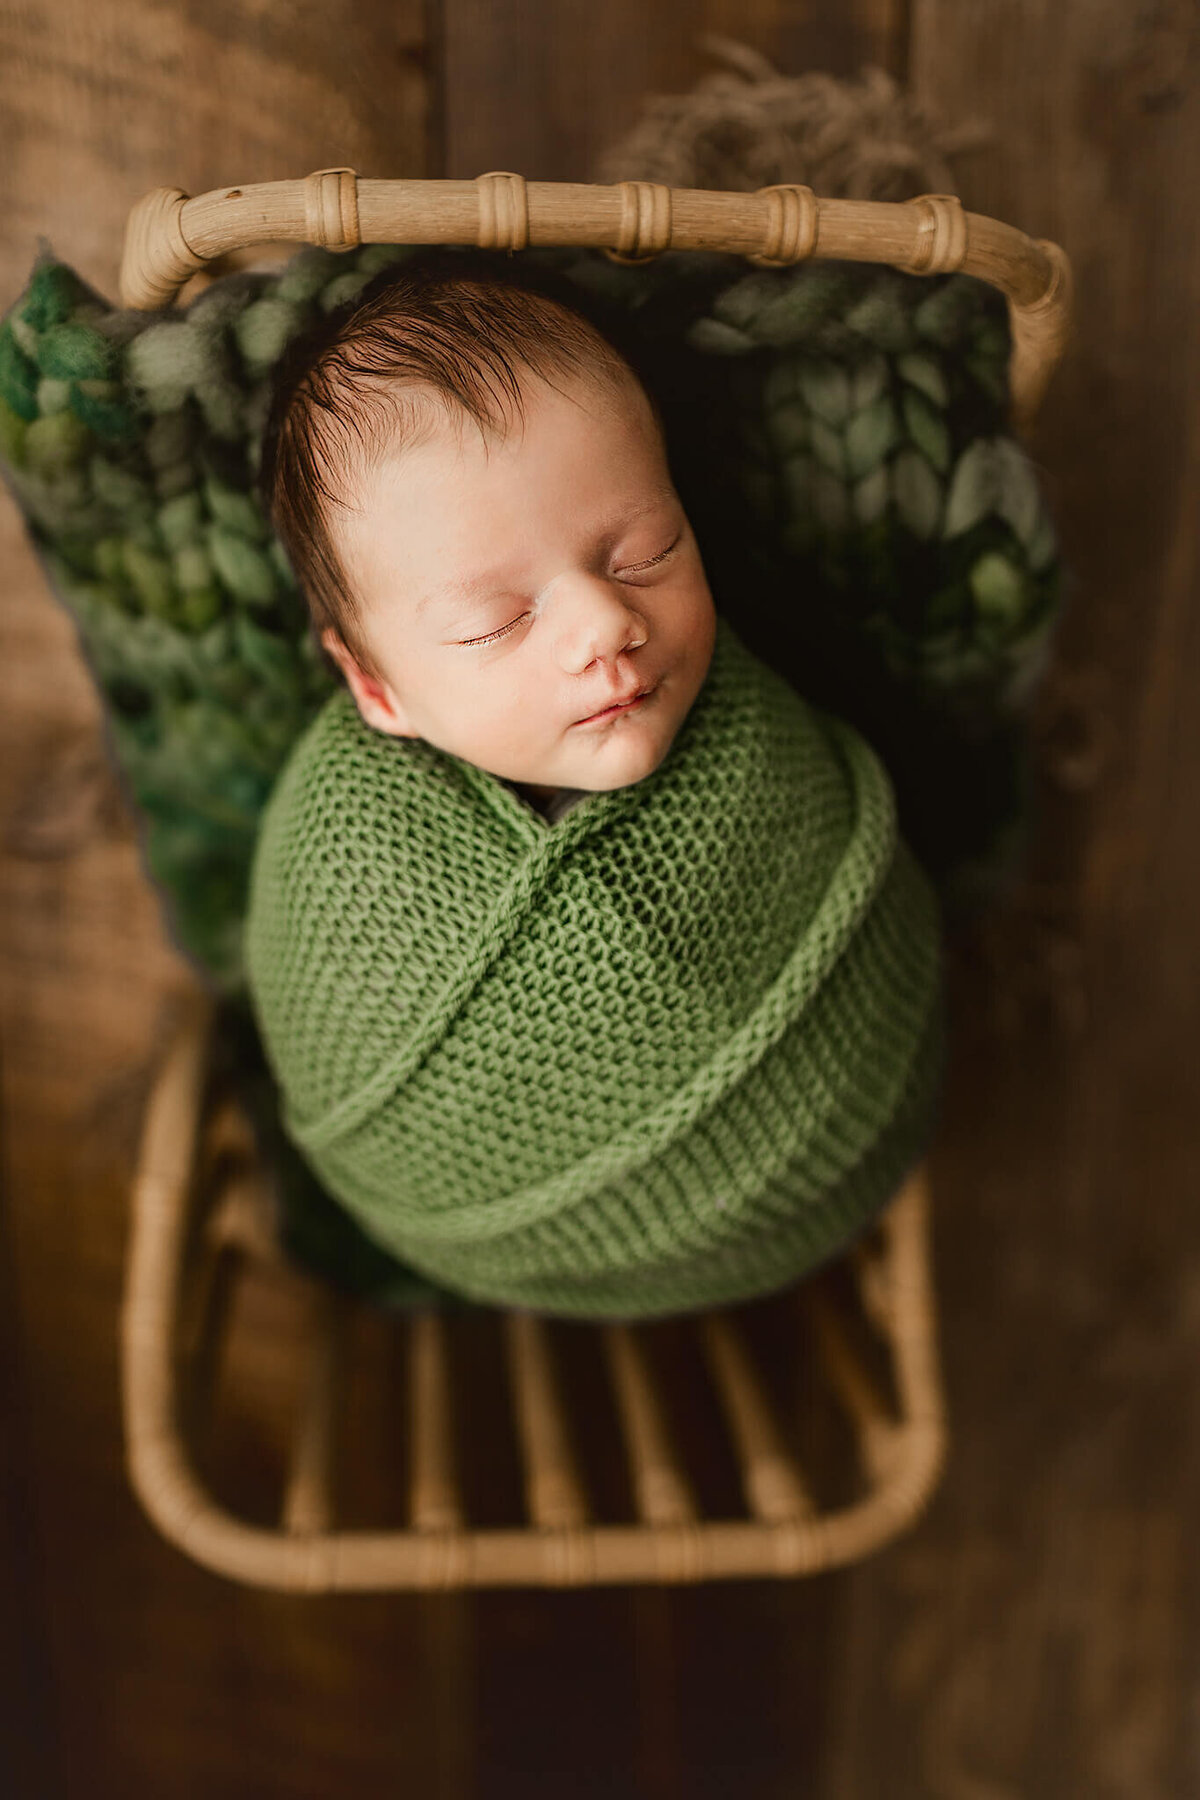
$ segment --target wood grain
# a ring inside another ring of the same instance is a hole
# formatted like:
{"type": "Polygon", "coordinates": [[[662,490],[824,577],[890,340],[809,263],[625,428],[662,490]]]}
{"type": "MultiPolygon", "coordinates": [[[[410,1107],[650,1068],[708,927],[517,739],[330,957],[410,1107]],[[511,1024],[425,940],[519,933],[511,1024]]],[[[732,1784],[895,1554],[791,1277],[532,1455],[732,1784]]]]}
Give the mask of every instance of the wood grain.
{"type": "MultiPolygon", "coordinates": [[[[191,190],[349,162],[367,174],[471,175],[499,166],[550,179],[586,178],[597,151],[631,123],[643,91],[683,91],[705,67],[695,41],[709,29],[751,41],[785,69],[910,68],[917,93],[950,122],[978,116],[994,135],[969,166],[969,205],[1066,245],[1079,277],[1079,334],[1049,397],[1036,443],[1073,573],[1069,612],[1035,722],[1040,767],[1035,848],[1026,880],[953,956],[955,1052],[935,1166],[935,1235],[953,1435],[949,1471],[932,1511],[909,1538],[851,1574],[717,1591],[305,1602],[232,1589],[158,1543],[134,1508],[121,1469],[114,1354],[127,1181],[138,1111],[176,963],[140,870],[132,823],[97,760],[98,710],[75,646],[7,500],[0,511],[6,590],[0,613],[0,1116],[5,1164],[4,1404],[25,1425],[0,1512],[26,1658],[23,1685],[6,1684],[27,1791],[52,1796],[328,1795],[350,1789],[529,1800],[577,1789],[598,1796],[844,1800],[1174,1800],[1195,1790],[1198,1578],[1190,1541],[1200,1484],[1200,1245],[1196,1220],[1200,934],[1200,617],[1195,540],[1200,507],[1200,242],[1189,189],[1200,153],[1198,17],[1186,0],[1132,9],[1118,0],[862,0],[848,8],[780,0],[665,0],[653,7],[469,0],[321,8],[26,0],[3,14],[0,282],[7,305],[25,279],[38,235],[111,293],[127,201],[162,180],[191,190]]],[[[238,1481],[249,1495],[269,1479],[269,1371],[287,1358],[286,1324],[264,1305],[241,1320],[242,1350],[261,1389],[243,1389],[238,1481]]],[[[681,1425],[702,1486],[720,1490],[703,1401],[681,1366],[681,1425]]],[[[467,1477],[478,1503],[500,1505],[517,1472],[494,1465],[486,1423],[469,1449],[467,1477]]],[[[459,1349],[485,1399],[497,1348],[480,1329],[459,1349]]],[[[388,1375],[376,1368],[365,1409],[386,1417],[388,1375]]]]}
{"type": "MultiPolygon", "coordinates": [[[[133,823],[105,770],[98,703],[69,622],[53,599],[7,494],[0,508],[0,552],[6,581],[0,615],[0,1094],[5,1180],[5,1331],[8,1440],[24,1454],[0,1558],[14,1567],[15,1617],[28,1623],[20,1684],[5,1683],[2,1740],[17,1747],[17,1792],[53,1796],[331,1794],[347,1780],[364,1787],[399,1754],[419,1792],[435,1793],[438,1744],[422,1727],[446,1683],[419,1609],[290,1609],[214,1582],[160,1544],[136,1509],[124,1478],[116,1380],[116,1330],[124,1248],[126,1192],[146,1080],[156,1053],[163,998],[180,971],[141,868],[133,823]],[[314,1713],[300,1697],[320,1692],[326,1703],[314,1713]]],[[[17,298],[42,237],[102,292],[113,295],[125,212],[140,191],[164,181],[195,191],[234,177],[278,175],[343,161],[392,173],[425,173],[425,75],[411,53],[425,44],[420,0],[361,6],[337,21],[317,7],[153,5],[150,0],[50,0],[0,13],[0,96],[5,154],[0,161],[0,306],[17,298]]]]}
{"type": "Polygon", "coordinates": [[[450,178],[470,178],[490,168],[507,168],[541,180],[592,180],[598,154],[629,130],[648,94],[685,92],[717,66],[703,43],[713,33],[750,45],[791,75],[817,69],[848,76],[869,62],[898,73],[904,57],[904,0],[854,0],[843,6],[805,4],[803,0],[679,0],[649,5],[642,0],[605,0],[603,5],[554,5],[545,0],[442,0],[444,166],[436,172],[450,178]]]}
{"type": "Polygon", "coordinates": [[[1054,6],[1019,0],[968,7],[918,0],[913,9],[912,78],[918,97],[991,119],[994,142],[972,165],[972,203],[1067,248],[1078,278],[1078,335],[1043,413],[1035,448],[1050,482],[1073,579],[1070,604],[1036,722],[1041,768],[1035,850],[1024,887],[959,959],[958,1050],[934,1184],[954,1443],[947,1481],[926,1524],[889,1557],[850,1576],[827,1792],[889,1795],[958,1800],[1072,1795],[1157,1800],[1193,1792],[1196,1774],[1183,1719],[1197,1676],[1196,1568],[1188,1543],[1196,1503],[1200,1230],[1197,1225],[1200,834],[1200,613],[1196,563],[1200,373],[1195,328],[1200,231],[1176,198],[1200,159],[1200,21],[1190,5],[1134,9],[1097,0],[1054,6]]]}

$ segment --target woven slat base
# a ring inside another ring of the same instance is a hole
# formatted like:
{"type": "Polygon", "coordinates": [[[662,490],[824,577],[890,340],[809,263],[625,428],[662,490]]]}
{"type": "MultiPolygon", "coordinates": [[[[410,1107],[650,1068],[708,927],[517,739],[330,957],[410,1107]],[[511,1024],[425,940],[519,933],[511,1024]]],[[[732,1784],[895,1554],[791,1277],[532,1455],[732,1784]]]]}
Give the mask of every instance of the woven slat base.
{"type": "Polygon", "coordinates": [[[471,1397],[454,1391],[450,1345],[457,1321],[429,1310],[396,1321],[407,1340],[407,1465],[407,1517],[399,1529],[338,1529],[338,1424],[344,1409],[339,1348],[346,1322],[345,1305],[287,1269],[264,1226],[264,1178],[247,1124],[233,1103],[207,1104],[208,1002],[190,993],[147,1109],[136,1177],[123,1323],[123,1392],[130,1477],[148,1515],[173,1544],[207,1568],[244,1583],[311,1592],[657,1583],[804,1574],[854,1562],[912,1524],[933,1491],[944,1459],[945,1427],[930,1271],[927,1181],[923,1168],[911,1176],[871,1232],[847,1257],[862,1318],[846,1316],[820,1276],[794,1290],[807,1314],[828,1394],[844,1416],[856,1446],[858,1490],[849,1502],[822,1507],[816,1469],[806,1466],[753,1358],[740,1308],[690,1321],[739,1477],[741,1516],[707,1518],[674,1443],[669,1399],[655,1371],[650,1327],[575,1326],[600,1338],[626,1465],[632,1517],[600,1522],[577,1460],[551,1328],[529,1313],[503,1314],[506,1369],[527,1520],[504,1528],[473,1526],[457,1469],[456,1427],[471,1397]],[[211,1363],[238,1271],[263,1267],[305,1290],[312,1330],[276,1530],[238,1518],[206,1491],[183,1427],[198,1363],[211,1363]],[[891,1378],[883,1384],[855,1337],[855,1324],[885,1351],[891,1378]]]}

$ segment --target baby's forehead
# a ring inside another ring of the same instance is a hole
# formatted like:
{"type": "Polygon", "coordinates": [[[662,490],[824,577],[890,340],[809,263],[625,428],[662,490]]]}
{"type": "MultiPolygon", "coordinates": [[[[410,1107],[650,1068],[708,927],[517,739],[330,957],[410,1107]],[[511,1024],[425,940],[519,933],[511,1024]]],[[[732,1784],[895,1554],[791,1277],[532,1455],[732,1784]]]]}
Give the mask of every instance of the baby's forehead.
{"type": "Polygon", "coordinates": [[[643,436],[659,454],[666,456],[661,416],[633,371],[615,381],[588,370],[562,377],[521,370],[518,400],[502,394],[483,416],[429,383],[396,379],[380,383],[367,427],[347,419],[351,427],[338,470],[330,471],[344,483],[348,501],[358,506],[381,473],[398,472],[414,452],[446,450],[457,456],[482,449],[485,461],[501,450],[507,462],[519,466],[531,443],[530,425],[549,402],[555,413],[555,429],[560,439],[593,435],[598,421],[613,422],[643,436]]]}
{"type": "Polygon", "coordinates": [[[478,411],[463,404],[457,397],[426,382],[395,382],[391,387],[400,417],[409,414],[429,433],[452,433],[457,437],[474,428],[490,443],[501,442],[518,447],[530,414],[546,404],[567,403],[557,408],[567,423],[577,422],[580,430],[586,430],[599,414],[633,424],[651,421],[657,432],[659,423],[654,405],[636,374],[625,365],[595,365],[567,371],[542,371],[517,363],[512,368],[512,394],[490,379],[487,364],[480,364],[479,377],[488,399],[478,411]]]}

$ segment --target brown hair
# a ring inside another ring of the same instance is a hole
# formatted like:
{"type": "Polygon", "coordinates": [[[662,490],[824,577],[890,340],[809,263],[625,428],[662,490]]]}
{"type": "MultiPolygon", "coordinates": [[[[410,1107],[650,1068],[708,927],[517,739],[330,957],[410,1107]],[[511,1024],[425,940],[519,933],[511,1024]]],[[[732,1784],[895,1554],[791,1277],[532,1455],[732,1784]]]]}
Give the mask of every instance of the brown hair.
{"type": "MultiPolygon", "coordinates": [[[[331,627],[368,675],[380,674],[364,638],[361,603],[338,555],[331,515],[386,444],[420,444],[436,426],[439,409],[471,417],[482,431],[503,434],[523,412],[522,375],[581,377],[617,392],[640,376],[608,332],[546,289],[548,279],[502,269],[460,253],[442,254],[422,263],[382,271],[361,293],[290,345],[277,370],[259,473],[261,500],[304,594],[316,640],[331,627]]],[[[646,394],[660,424],[658,407],[646,394]]]]}

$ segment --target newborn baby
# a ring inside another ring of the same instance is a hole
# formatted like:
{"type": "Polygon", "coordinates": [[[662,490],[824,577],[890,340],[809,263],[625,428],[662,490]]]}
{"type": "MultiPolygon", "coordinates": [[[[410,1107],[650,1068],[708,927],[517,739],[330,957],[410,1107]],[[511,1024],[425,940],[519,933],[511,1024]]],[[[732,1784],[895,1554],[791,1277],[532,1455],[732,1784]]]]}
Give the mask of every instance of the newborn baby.
{"type": "Polygon", "coordinates": [[[656,410],[627,362],[582,318],[535,291],[448,275],[441,284],[401,279],[361,305],[292,390],[267,477],[267,504],[319,623],[322,645],[339,666],[365,723],[395,737],[419,737],[513,783],[553,819],[580,793],[636,783],[661,764],[706,675],[714,642],[715,612],[696,541],[671,479],[656,410]]]}
{"type": "Polygon", "coordinates": [[[574,1316],[643,1317],[735,1301],[793,1280],[840,1249],[890,1197],[927,1139],[941,1076],[940,926],[931,886],[897,834],[892,790],[877,756],[850,727],[816,710],[747,650],[714,605],[693,531],[672,482],[659,409],[612,337],[531,280],[437,259],[380,278],[285,365],[264,445],[263,492],[326,651],[346,680],[298,742],[266,806],[252,872],[245,944],[250,988],[289,1134],[325,1187],[378,1244],[437,1282],[475,1299],[574,1316]]]}

